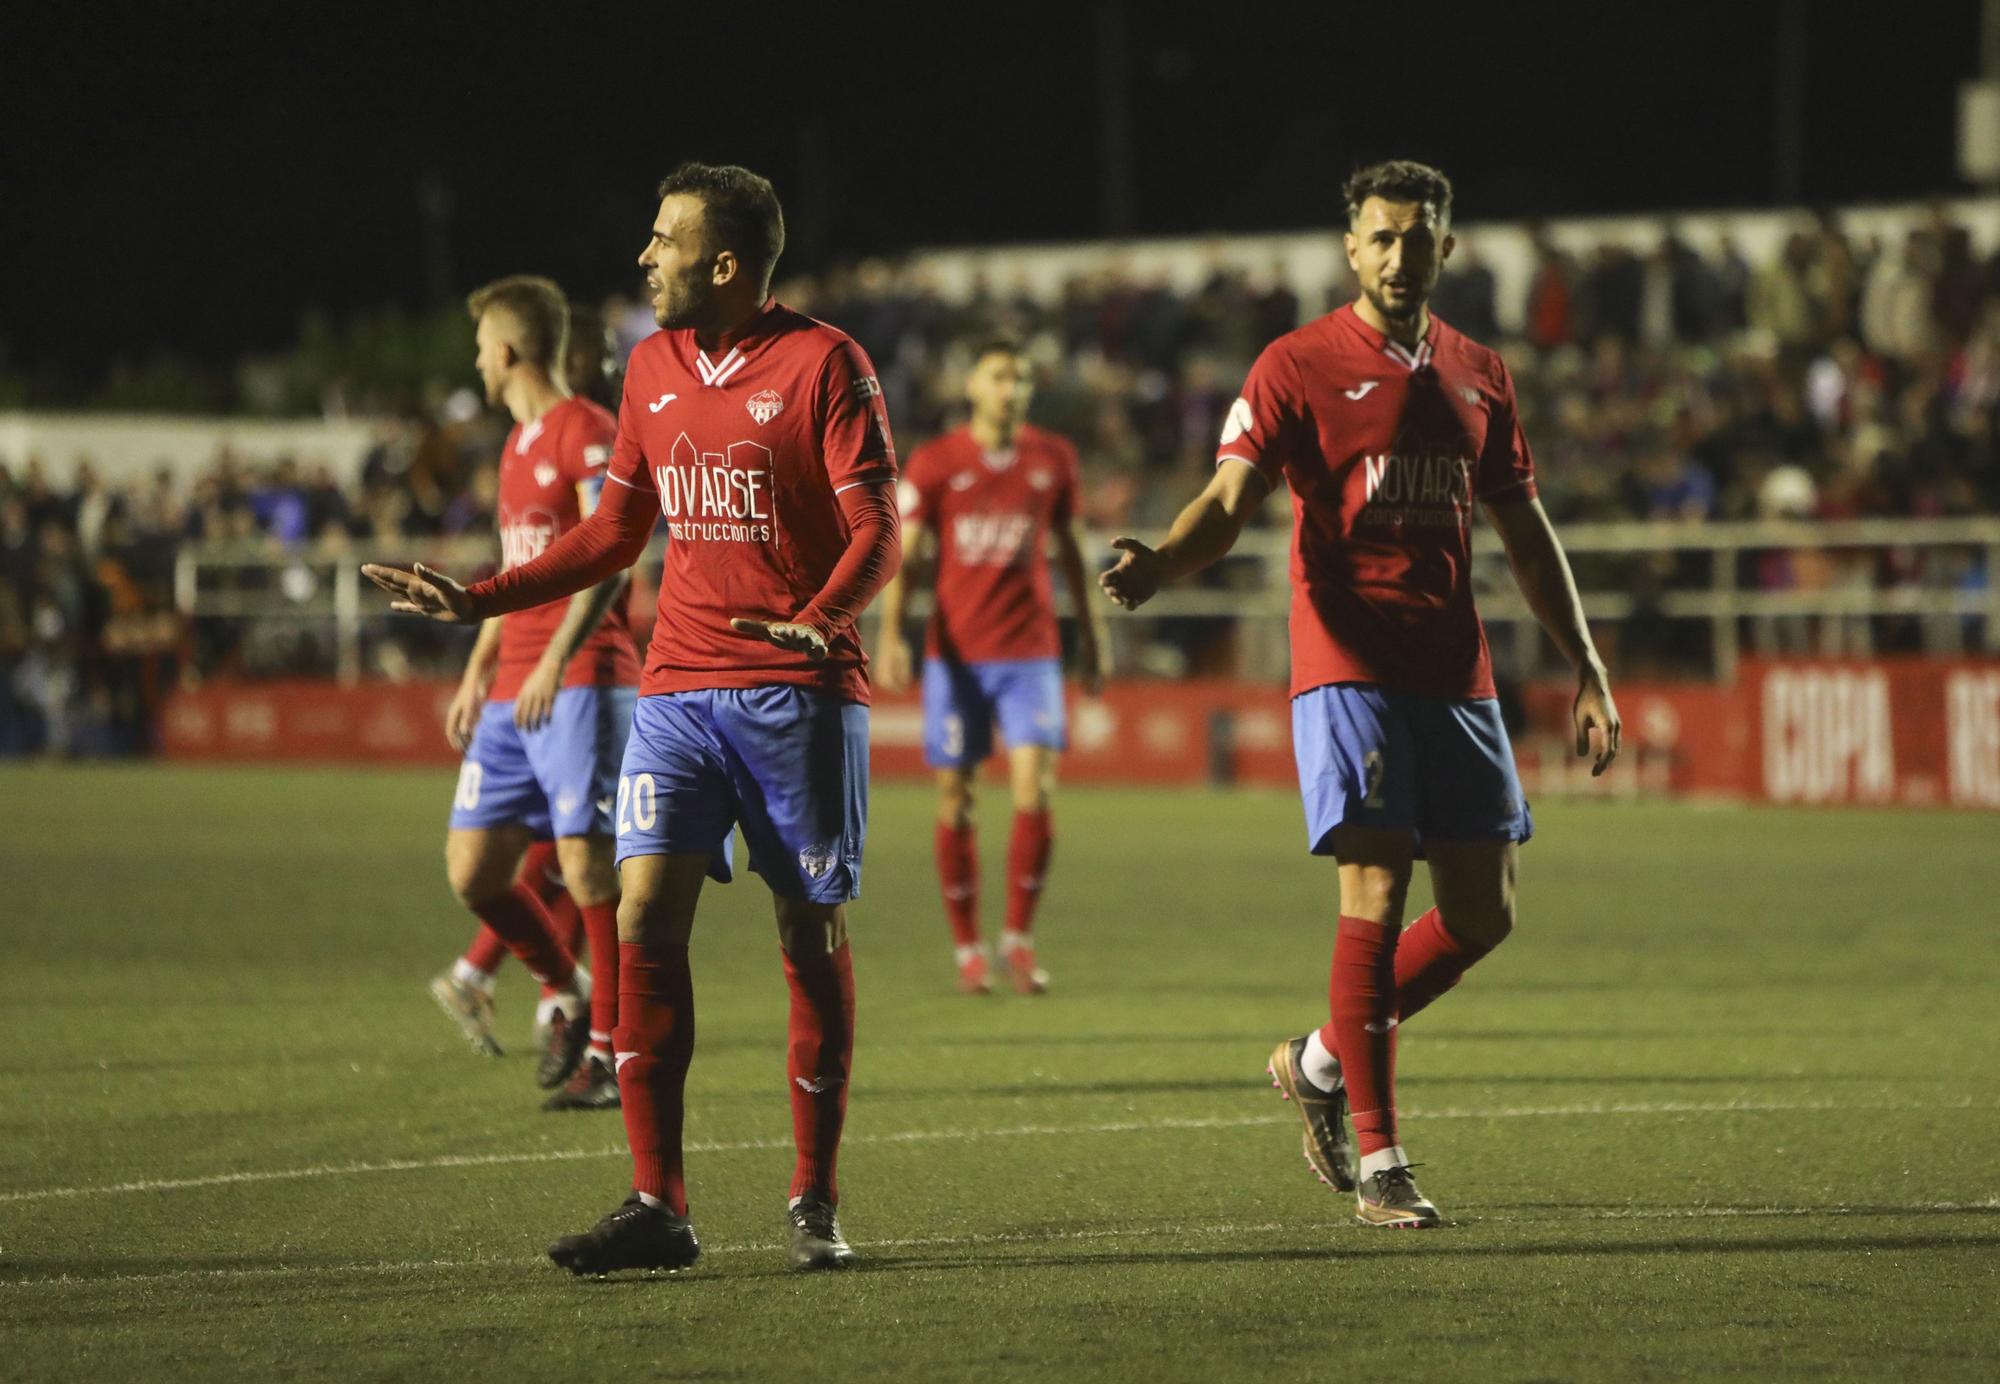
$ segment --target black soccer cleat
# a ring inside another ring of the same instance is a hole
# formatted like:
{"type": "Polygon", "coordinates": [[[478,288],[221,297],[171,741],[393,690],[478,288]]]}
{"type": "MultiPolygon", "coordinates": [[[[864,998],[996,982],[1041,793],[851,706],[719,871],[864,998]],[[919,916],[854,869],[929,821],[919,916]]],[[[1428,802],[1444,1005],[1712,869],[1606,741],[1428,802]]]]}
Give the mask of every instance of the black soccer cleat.
{"type": "Polygon", "coordinates": [[[810,1191],[789,1207],[787,1215],[789,1235],[788,1256],[791,1269],[804,1271],[845,1269],[855,1262],[855,1253],[844,1238],[838,1222],[835,1204],[810,1191]]]}
{"type": "Polygon", "coordinates": [[[1300,1063],[1308,1037],[1280,1041],[1266,1068],[1281,1096],[1294,1104],[1304,1123],[1303,1147],[1305,1158],[1320,1180],[1342,1192],[1354,1191],[1357,1183],[1357,1161],[1347,1131],[1347,1099],[1342,1079],[1331,1092],[1323,1092],[1304,1077],[1300,1063]]]}
{"type": "Polygon", "coordinates": [[[585,1110],[608,1110],[621,1108],[620,1091],[615,1074],[607,1064],[594,1054],[586,1057],[563,1086],[543,1101],[543,1111],[585,1110]]]}
{"type": "Polygon", "coordinates": [[[553,1090],[561,1085],[575,1072],[587,1049],[590,1025],[589,1000],[581,999],[576,1007],[581,1011],[573,1015],[566,1009],[557,1009],[543,1032],[540,1057],[536,1074],[537,1085],[543,1090],[553,1090]]]}
{"type": "Polygon", "coordinates": [[[699,1244],[689,1219],[646,1204],[635,1190],[618,1208],[604,1217],[589,1231],[563,1236],[548,1246],[548,1257],[577,1276],[601,1275],[624,1270],[678,1271],[694,1264],[701,1254],[699,1244]]]}

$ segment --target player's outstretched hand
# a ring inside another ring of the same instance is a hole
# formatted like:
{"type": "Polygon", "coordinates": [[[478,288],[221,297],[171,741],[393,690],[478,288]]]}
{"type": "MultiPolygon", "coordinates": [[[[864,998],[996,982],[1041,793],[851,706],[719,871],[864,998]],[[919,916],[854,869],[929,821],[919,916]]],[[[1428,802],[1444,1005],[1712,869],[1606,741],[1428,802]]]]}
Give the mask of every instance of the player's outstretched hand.
{"type": "Polygon", "coordinates": [[[879,643],[873,665],[873,681],[885,693],[896,694],[905,690],[912,684],[914,673],[914,657],[909,641],[898,632],[885,630],[879,643]]]}
{"type": "Polygon", "coordinates": [[[1602,775],[1611,765],[1619,751],[1622,725],[1613,699],[1604,680],[1594,672],[1586,670],[1582,677],[1578,693],[1573,706],[1573,716],[1576,733],[1576,751],[1579,757],[1591,757],[1593,777],[1602,775]]]}
{"type": "Polygon", "coordinates": [[[393,611],[424,615],[446,623],[476,623],[472,600],[464,587],[449,577],[419,563],[409,570],[377,564],[363,564],[361,573],[397,599],[390,604],[393,611]]]}
{"type": "Polygon", "coordinates": [[[763,640],[779,648],[803,654],[813,662],[823,661],[828,655],[828,643],[815,628],[809,625],[791,622],[772,622],[743,618],[733,618],[730,623],[735,632],[746,637],[763,640]]]}
{"type": "Polygon", "coordinates": [[[1111,546],[1122,554],[1116,565],[1100,574],[1099,586],[1111,600],[1128,610],[1137,609],[1156,593],[1163,579],[1163,564],[1157,552],[1135,538],[1121,536],[1113,540],[1111,546]]]}

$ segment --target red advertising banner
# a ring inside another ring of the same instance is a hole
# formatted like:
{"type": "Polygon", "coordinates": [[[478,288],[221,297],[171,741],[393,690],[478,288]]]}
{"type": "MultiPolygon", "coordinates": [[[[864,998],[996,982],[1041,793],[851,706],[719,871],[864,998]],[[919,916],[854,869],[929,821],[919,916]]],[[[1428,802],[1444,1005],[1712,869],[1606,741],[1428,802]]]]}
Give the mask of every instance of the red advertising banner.
{"type": "MultiPolygon", "coordinates": [[[[1660,783],[1671,793],[1725,797],[1784,804],[2000,808],[2000,663],[1907,659],[1861,661],[1747,661],[1733,686],[1627,684],[1616,688],[1632,767],[1621,761],[1618,772],[1660,783]]],[[[1521,739],[1525,778],[1533,748],[1568,730],[1570,688],[1550,685],[1526,693],[1531,731],[1521,739]]],[[[1599,791],[1618,791],[1600,780],[1599,791]]],[[[1564,786],[1582,788],[1571,776],[1564,786]]]]}
{"type": "MultiPolygon", "coordinates": [[[[1594,781],[1574,755],[1566,684],[1523,689],[1527,726],[1515,745],[1529,793],[1716,797],[1778,803],[2000,809],[2000,662],[1907,660],[1746,662],[1736,685],[1626,684],[1616,689],[1625,723],[1625,754],[1612,773],[1594,781]]],[[[1072,693],[1066,781],[1162,785],[1228,782],[1295,787],[1288,704],[1280,688],[1225,681],[1117,683],[1097,700],[1072,693]]],[[[162,717],[161,746],[170,759],[449,764],[457,759],[442,737],[442,717],[453,690],[449,682],[338,687],[321,683],[216,684],[172,697],[162,717]]],[[[872,715],[874,772],[887,777],[923,776],[921,707],[914,696],[877,698],[872,715]]]]}

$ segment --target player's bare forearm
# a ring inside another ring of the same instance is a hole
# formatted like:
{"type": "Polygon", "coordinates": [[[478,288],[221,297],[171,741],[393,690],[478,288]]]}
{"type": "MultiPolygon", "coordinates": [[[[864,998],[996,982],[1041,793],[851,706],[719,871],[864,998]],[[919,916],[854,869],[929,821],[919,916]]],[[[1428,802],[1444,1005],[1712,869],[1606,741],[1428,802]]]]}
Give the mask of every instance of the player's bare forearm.
{"type": "Polygon", "coordinates": [[[1090,582],[1083,555],[1086,538],[1080,521],[1073,520],[1055,530],[1055,550],[1056,564],[1065,582],[1077,617],[1085,635],[1094,647],[1101,648],[1106,645],[1106,619],[1102,608],[1089,599],[1090,582]]]}
{"type": "Polygon", "coordinates": [[[490,681],[497,663],[501,631],[501,621],[496,618],[483,621],[473,647],[468,657],[462,680],[483,688],[490,681]]]}
{"type": "Polygon", "coordinates": [[[630,579],[629,571],[620,571],[604,581],[572,597],[564,618],[548,644],[548,656],[556,658],[565,666],[627,589],[630,579]]]}
{"type": "Polygon", "coordinates": [[[1252,467],[1236,462],[1224,462],[1218,468],[1205,489],[1180,512],[1157,551],[1163,563],[1163,581],[1179,580],[1201,571],[1232,550],[1246,524],[1261,503],[1267,488],[1262,478],[1252,467]]]}
{"type": "Polygon", "coordinates": [[[1591,673],[1601,682],[1606,679],[1606,669],[1593,643],[1568,560],[1538,498],[1488,505],[1486,511],[1504,546],[1515,580],[1530,608],[1559,651],[1579,673],[1591,673]]]}
{"type": "Polygon", "coordinates": [[[901,632],[911,595],[924,590],[931,574],[929,531],[924,525],[912,523],[904,526],[901,533],[902,557],[897,571],[883,587],[880,602],[880,612],[885,635],[891,631],[901,632]]]}
{"type": "Polygon", "coordinates": [[[1138,609],[1164,584],[1202,570],[1230,551],[1263,497],[1266,482],[1251,466],[1232,461],[1221,464],[1201,494],[1181,511],[1157,550],[1131,537],[1119,537],[1111,544],[1121,555],[1116,565],[1099,575],[1098,584],[1108,597],[1126,609],[1138,609]]]}

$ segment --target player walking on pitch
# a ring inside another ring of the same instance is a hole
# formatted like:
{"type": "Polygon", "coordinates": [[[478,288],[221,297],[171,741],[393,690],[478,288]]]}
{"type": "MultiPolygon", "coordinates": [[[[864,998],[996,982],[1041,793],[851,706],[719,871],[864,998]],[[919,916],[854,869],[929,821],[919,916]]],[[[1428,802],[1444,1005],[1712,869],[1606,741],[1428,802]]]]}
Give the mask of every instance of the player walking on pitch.
{"type": "MultiPolygon", "coordinates": [[[[493,992],[497,975],[509,953],[505,943],[483,922],[456,962],[431,981],[431,993],[479,1053],[500,1056],[493,992]]],[[[594,309],[569,303],[569,328],[562,356],[562,384],[573,396],[609,407],[617,403],[616,382],[608,375],[608,341],[602,317],[594,309]]],[[[575,900],[566,889],[554,840],[537,838],[523,856],[515,884],[536,893],[548,915],[557,938],[574,957],[585,942],[584,923],[575,900]]],[[[618,1089],[602,1063],[586,1059],[563,1087],[544,1104],[544,1109],[593,1109],[616,1105],[618,1089]]],[[[537,1017],[537,1044],[545,1053],[554,1039],[553,991],[544,985],[537,1017]]],[[[604,984],[593,992],[593,1006],[601,998],[611,1006],[607,1024],[593,1020],[592,1029],[607,1035],[615,1024],[616,976],[600,971],[604,984]]],[[[615,916],[609,934],[594,960],[601,968],[606,951],[615,965],[615,916]]],[[[461,753],[465,748],[463,727],[451,724],[448,715],[447,738],[461,753]]],[[[630,676],[621,686],[636,686],[636,658],[630,676]]],[[[595,500],[595,490],[579,490],[579,499],[595,500]]],[[[614,779],[617,765],[614,757],[609,769],[614,779]]],[[[623,753],[621,737],[613,753],[623,753]]]]}
{"type": "MultiPolygon", "coordinates": [[[[545,1108],[598,1108],[617,1104],[610,1043],[616,1016],[618,895],[609,812],[638,679],[637,657],[621,600],[627,578],[619,572],[565,603],[539,604],[484,622],[446,717],[447,737],[464,754],[445,851],[451,884],[463,903],[545,983],[537,1026],[547,1034],[537,1080],[547,1089],[574,1078],[545,1108]],[[596,969],[597,993],[590,995],[548,911],[546,886],[515,878],[532,843],[552,837],[566,889],[579,910],[596,969]]],[[[587,515],[604,483],[615,423],[607,410],[564,389],[558,369],[570,320],[563,292],[547,279],[522,276],[496,281],[469,296],[478,350],[476,365],[490,402],[507,407],[515,419],[499,461],[498,519],[505,565],[512,568],[534,559],[587,515]]],[[[432,983],[432,993],[476,1045],[497,1052],[491,1029],[491,971],[464,958],[432,983]]]]}
{"type": "Polygon", "coordinates": [[[797,1150],[787,1215],[793,1268],[842,1268],[854,1257],[838,1226],[835,1163],[847,1103],[855,1009],[845,904],[858,894],[866,819],[869,691],[853,623],[900,561],[893,446],[873,365],[846,335],[769,300],[768,283],[785,241],[780,206],[769,182],[741,168],[684,163],[661,184],[659,209],[642,255],[661,332],[639,344],[629,362],[606,495],[589,519],[537,560],[467,589],[428,569],[365,568],[400,609],[461,623],[547,601],[602,580],[636,562],[662,514],[670,534],[658,613],[617,791],[617,847],[623,888],[616,1068],[634,1166],[633,1195],[589,1231],[557,1239],[550,1257],[577,1274],[686,1267],[698,1257],[682,1165],[683,1093],[695,1032],[688,944],[704,878],[730,879],[732,827],[742,825],[753,869],[771,886],[791,1001],[786,1071],[797,1150]]]}
{"type": "Polygon", "coordinates": [[[1064,438],[1024,422],[1033,387],[1030,364],[1017,344],[997,338],[978,345],[965,389],[972,409],[970,423],[912,452],[900,487],[908,562],[884,591],[876,676],[884,691],[899,692],[911,684],[913,657],[902,630],[906,593],[932,569],[935,576],[935,609],[928,626],[922,678],[926,758],[936,771],[939,794],[935,850],[940,886],[955,942],[961,990],[989,993],[989,958],[979,930],[977,838],[973,820],[973,782],[977,767],[991,754],[996,719],[1007,747],[1014,812],[1007,857],[1007,913],[1001,948],[1011,982],[1023,994],[1043,993],[1049,977],[1037,964],[1031,930],[1054,846],[1049,803],[1065,734],[1059,631],[1047,558],[1050,542],[1079,619],[1077,658],[1086,692],[1096,695],[1109,671],[1101,605],[1089,599],[1078,510],[1079,470],[1076,452],[1064,438]]]}
{"type": "Polygon", "coordinates": [[[1277,1045],[1270,1075],[1303,1116],[1306,1157],[1324,1181],[1357,1193],[1358,1220],[1374,1227],[1434,1227],[1441,1217],[1414,1184],[1397,1127],[1393,1080],[1397,1028],[1450,988],[1513,928],[1518,845],[1533,832],[1494,695],[1489,655],[1467,578],[1473,501],[1481,502],[1540,625],[1579,674],[1573,713],[1578,749],[1601,774],[1617,754],[1621,725],[1563,553],[1538,499],[1509,375],[1499,357],[1430,315],[1425,303],[1450,249],[1451,186],[1439,171],[1396,160],[1360,170],[1346,183],[1347,256],[1362,289],[1358,301],[1275,340],[1258,358],[1224,425],[1215,476],[1155,550],[1130,537],[1114,542],[1123,555],[1099,580],[1107,595],[1128,609],[1227,553],[1266,492],[1286,482],[1292,491],[1291,615],[1293,731],[1311,853],[1336,857],[1340,900],[1326,1025],[1277,1045]],[[1426,857],[1438,906],[1401,931],[1412,860],[1426,857]],[[1358,1167],[1344,1127],[1350,1112],[1359,1149],[1358,1167]]]}

